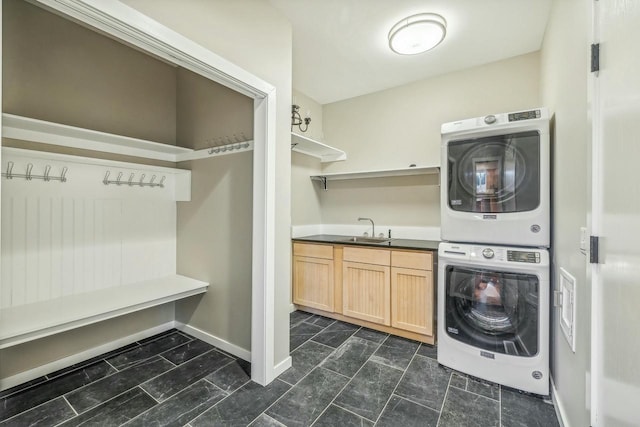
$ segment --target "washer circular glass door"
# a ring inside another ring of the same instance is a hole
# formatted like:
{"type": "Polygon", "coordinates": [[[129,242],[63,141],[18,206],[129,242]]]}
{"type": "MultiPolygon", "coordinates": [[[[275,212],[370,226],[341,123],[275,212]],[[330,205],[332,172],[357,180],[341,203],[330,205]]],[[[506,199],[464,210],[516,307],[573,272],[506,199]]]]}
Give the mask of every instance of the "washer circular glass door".
{"type": "Polygon", "coordinates": [[[463,267],[450,265],[445,268],[445,287],[446,291],[445,308],[445,329],[449,337],[475,347],[493,352],[531,358],[538,353],[539,278],[534,275],[463,267]]]}

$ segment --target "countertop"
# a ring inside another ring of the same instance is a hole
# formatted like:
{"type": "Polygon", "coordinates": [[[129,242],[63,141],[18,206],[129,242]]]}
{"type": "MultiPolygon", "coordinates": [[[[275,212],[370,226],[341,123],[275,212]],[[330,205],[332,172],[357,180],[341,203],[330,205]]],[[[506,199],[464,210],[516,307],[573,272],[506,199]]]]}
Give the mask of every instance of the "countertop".
{"type": "Polygon", "coordinates": [[[374,243],[356,242],[346,241],[352,236],[322,234],[293,238],[292,240],[296,241],[322,243],[359,246],[376,247],[382,248],[399,249],[430,250],[437,252],[440,241],[405,239],[400,239],[392,238],[390,241],[382,243],[374,243]]]}

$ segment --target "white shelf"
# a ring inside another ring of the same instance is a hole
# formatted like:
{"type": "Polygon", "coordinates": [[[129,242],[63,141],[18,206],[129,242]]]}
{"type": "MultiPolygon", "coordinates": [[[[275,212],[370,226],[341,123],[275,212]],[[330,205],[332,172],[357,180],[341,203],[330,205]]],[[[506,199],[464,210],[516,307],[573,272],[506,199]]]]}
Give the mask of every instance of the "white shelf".
{"type": "Polygon", "coordinates": [[[206,292],[208,283],[178,275],[173,275],[157,279],[54,299],[0,310],[0,349],[5,348],[102,321],[206,292]]]}
{"type": "Polygon", "coordinates": [[[2,137],[73,148],[91,150],[171,162],[177,162],[195,160],[253,150],[253,141],[234,142],[230,144],[198,150],[113,134],[51,122],[4,113],[2,113],[2,137]]]}
{"type": "Polygon", "coordinates": [[[91,130],[4,113],[2,117],[2,137],[81,149],[85,149],[146,158],[174,162],[178,161],[179,155],[193,152],[194,150],[182,147],[91,130]]]}
{"type": "Polygon", "coordinates": [[[312,180],[322,182],[326,190],[326,182],[333,180],[367,179],[372,178],[393,177],[402,176],[425,175],[439,174],[440,170],[440,166],[431,166],[429,167],[413,167],[397,169],[372,170],[368,171],[361,171],[337,173],[333,173],[311,176],[312,180]]]}
{"type": "Polygon", "coordinates": [[[321,160],[321,162],[329,162],[346,160],[347,156],[345,152],[310,138],[296,134],[291,132],[292,150],[303,154],[315,157],[321,160]]]}

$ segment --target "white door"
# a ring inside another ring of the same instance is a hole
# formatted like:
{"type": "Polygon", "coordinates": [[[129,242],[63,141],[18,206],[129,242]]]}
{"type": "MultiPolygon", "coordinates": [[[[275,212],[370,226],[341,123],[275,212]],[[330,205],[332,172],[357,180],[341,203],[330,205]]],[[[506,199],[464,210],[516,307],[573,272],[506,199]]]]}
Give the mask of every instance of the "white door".
{"type": "Polygon", "coordinates": [[[592,267],[592,386],[591,407],[592,426],[640,426],[640,297],[640,42],[640,0],[601,0],[594,2],[594,38],[600,45],[600,71],[592,77],[592,111],[593,127],[592,150],[592,235],[601,236],[600,251],[600,264],[592,267]]]}

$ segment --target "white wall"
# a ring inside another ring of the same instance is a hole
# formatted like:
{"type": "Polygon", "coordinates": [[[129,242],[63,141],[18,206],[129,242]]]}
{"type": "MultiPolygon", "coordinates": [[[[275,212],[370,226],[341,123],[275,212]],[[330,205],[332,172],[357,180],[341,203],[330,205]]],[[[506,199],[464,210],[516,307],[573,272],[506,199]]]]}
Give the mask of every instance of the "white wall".
{"type": "Polygon", "coordinates": [[[542,102],[555,114],[552,152],[553,164],[553,217],[554,225],[552,239],[553,251],[554,281],[557,285],[559,269],[563,268],[576,278],[576,353],[572,352],[559,327],[559,310],[553,310],[553,336],[551,344],[551,372],[557,388],[557,398],[566,414],[568,426],[586,426],[590,424],[587,402],[588,384],[586,380],[590,362],[590,283],[586,277],[587,259],[579,250],[579,226],[586,226],[588,206],[588,177],[587,172],[589,131],[590,127],[587,118],[587,88],[589,41],[589,22],[588,11],[591,3],[578,0],[554,1],[541,53],[541,86],[542,102]]]}
{"type": "MultiPolygon", "coordinates": [[[[291,198],[292,202],[291,209],[292,225],[322,224],[319,186],[314,184],[309,177],[320,173],[322,168],[320,160],[314,157],[292,151],[291,162],[291,198]]],[[[297,126],[293,128],[292,132],[322,142],[324,138],[323,129],[323,107],[312,99],[300,92],[293,90],[292,104],[299,105],[302,118],[309,116],[312,120],[305,132],[301,132],[297,126]]]]}
{"type": "MultiPolygon", "coordinates": [[[[168,27],[182,34],[273,85],[277,89],[276,168],[276,190],[275,201],[277,221],[275,231],[276,245],[275,310],[275,364],[289,358],[289,319],[291,246],[290,242],[291,206],[290,192],[291,187],[290,113],[292,94],[291,90],[292,50],[291,24],[277,11],[266,2],[258,0],[229,1],[223,0],[200,1],[196,0],[184,0],[177,3],[173,0],[124,0],[124,2],[168,27]]],[[[226,200],[218,200],[219,206],[224,206],[226,200]]],[[[223,246],[229,242],[218,241],[223,246]]]]}
{"type": "MultiPolygon", "coordinates": [[[[434,166],[440,164],[440,127],[442,123],[460,119],[539,106],[539,53],[525,55],[424,80],[383,91],[323,106],[323,129],[326,142],[347,152],[347,160],[343,162],[324,163],[323,172],[354,171],[376,169],[403,168],[415,164],[419,166],[434,166]]],[[[432,177],[380,179],[339,182],[331,182],[331,189],[320,194],[323,223],[350,224],[356,222],[357,216],[368,216],[381,223],[403,226],[440,226],[439,190],[432,177]]]]}

